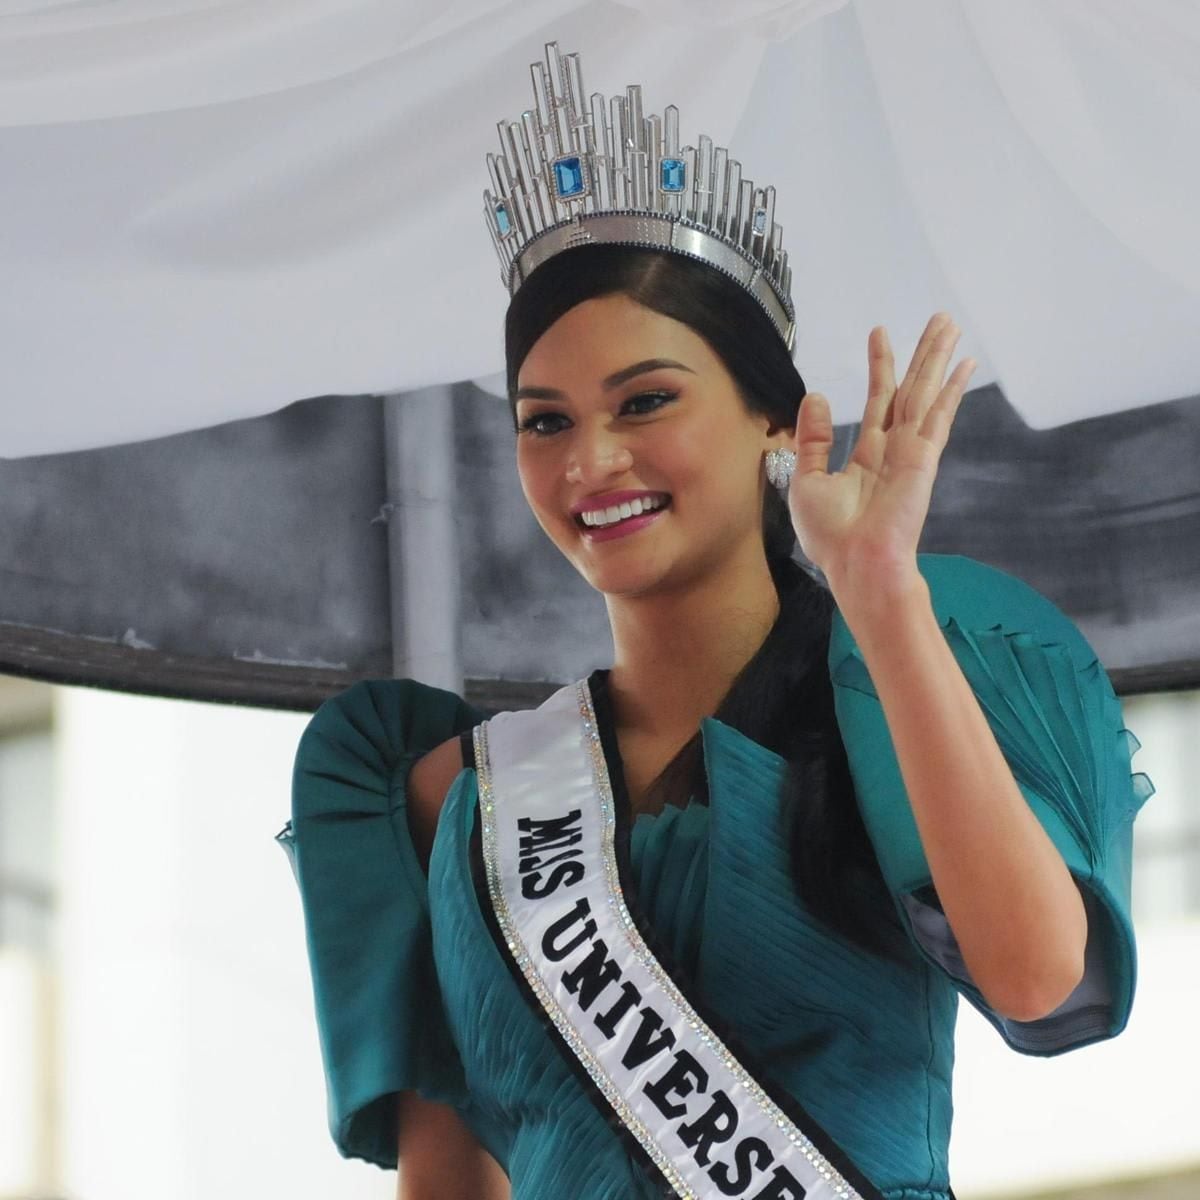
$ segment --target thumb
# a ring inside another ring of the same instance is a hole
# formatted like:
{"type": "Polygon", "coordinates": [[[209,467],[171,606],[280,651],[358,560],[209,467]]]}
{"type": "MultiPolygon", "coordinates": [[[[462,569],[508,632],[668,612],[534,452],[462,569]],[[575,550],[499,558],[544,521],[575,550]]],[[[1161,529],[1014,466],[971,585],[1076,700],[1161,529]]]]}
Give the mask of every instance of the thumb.
{"type": "Polygon", "coordinates": [[[814,471],[826,472],[834,438],[830,406],[822,393],[809,392],[801,401],[797,422],[796,435],[797,473],[802,474],[814,471]]]}

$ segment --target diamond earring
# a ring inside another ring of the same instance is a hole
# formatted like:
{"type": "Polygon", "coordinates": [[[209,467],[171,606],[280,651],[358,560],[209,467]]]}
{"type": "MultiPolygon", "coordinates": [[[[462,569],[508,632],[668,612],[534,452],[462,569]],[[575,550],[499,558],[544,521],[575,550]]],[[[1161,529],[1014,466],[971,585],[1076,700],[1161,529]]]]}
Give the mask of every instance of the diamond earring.
{"type": "Polygon", "coordinates": [[[766,471],[769,482],[782,492],[787,493],[797,460],[794,451],[784,448],[774,448],[766,452],[766,471]]]}

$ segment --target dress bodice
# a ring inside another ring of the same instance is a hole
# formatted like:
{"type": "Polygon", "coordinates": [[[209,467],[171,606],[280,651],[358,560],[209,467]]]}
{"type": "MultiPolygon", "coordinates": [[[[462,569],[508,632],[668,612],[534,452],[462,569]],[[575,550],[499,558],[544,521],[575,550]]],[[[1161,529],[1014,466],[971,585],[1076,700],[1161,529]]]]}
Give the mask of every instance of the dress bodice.
{"type": "MultiPolygon", "coordinates": [[[[782,799],[783,761],[720,722],[706,721],[703,731],[711,800],[638,816],[631,829],[630,860],[641,910],[702,1003],[737,1033],[755,1061],[769,1064],[775,1083],[796,1097],[888,1197],[941,1197],[946,1190],[955,989],[905,941],[895,963],[850,945],[807,913],[792,883],[782,799]]],[[[472,769],[460,774],[446,801],[429,865],[432,948],[447,1025],[462,1060],[466,1087],[461,1103],[474,1131],[521,1185],[513,1200],[572,1195],[590,1199],[659,1195],[553,1047],[537,1014],[529,1008],[479,913],[471,843],[476,821],[477,785],[472,769]],[[588,1145],[589,1190],[578,1191],[578,1146],[588,1145]]],[[[896,920],[881,889],[880,920],[896,920]]]]}

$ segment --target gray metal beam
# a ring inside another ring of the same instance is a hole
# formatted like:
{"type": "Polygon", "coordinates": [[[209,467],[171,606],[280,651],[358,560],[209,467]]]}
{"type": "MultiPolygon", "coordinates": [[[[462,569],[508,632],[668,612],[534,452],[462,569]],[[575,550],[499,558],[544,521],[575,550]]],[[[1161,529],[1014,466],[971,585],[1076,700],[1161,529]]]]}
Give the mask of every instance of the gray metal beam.
{"type": "Polygon", "coordinates": [[[394,677],[409,677],[431,685],[463,693],[463,671],[461,649],[461,584],[455,511],[457,498],[452,387],[439,386],[412,392],[384,396],[384,425],[387,496],[386,504],[394,677]]]}

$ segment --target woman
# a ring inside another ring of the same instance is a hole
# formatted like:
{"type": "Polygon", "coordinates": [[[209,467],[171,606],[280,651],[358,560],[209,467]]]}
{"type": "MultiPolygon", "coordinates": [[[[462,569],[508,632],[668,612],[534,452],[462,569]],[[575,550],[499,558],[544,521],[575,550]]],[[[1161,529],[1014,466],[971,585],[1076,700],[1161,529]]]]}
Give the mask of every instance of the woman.
{"type": "MultiPolygon", "coordinates": [[[[302,892],[335,1141],[342,1153],[400,1169],[402,1197],[608,1198],[664,1195],[882,1195],[891,1200],[941,1200],[950,1195],[947,1165],[955,1004],[962,992],[1018,1051],[1048,1055],[1121,1032],[1133,997],[1134,949],[1128,914],[1130,824],[1150,785],[1129,773],[1129,742],[1107,679],[1081,635],[1053,606],[1017,580],[967,559],[916,554],[939,458],[974,364],[949,366],[960,331],[945,313],[932,317],[899,384],[885,329],[868,337],[870,388],[860,430],[847,467],[830,473],[831,417],[824,397],[806,393],[774,309],[710,261],[647,245],[565,244],[532,269],[508,249],[516,285],[507,318],[507,365],[522,490],[541,529],[607,602],[615,662],[558,695],[580,698],[615,822],[614,882],[699,1040],[677,1021],[665,1072],[622,1080],[614,1053],[618,1014],[637,1039],[632,1005],[613,1004],[608,1032],[593,997],[638,965],[598,939],[584,900],[526,946],[509,922],[515,905],[577,880],[574,832],[539,859],[525,842],[505,860],[494,814],[518,797],[499,783],[518,726],[566,786],[567,754],[526,713],[486,722],[456,695],[406,679],[364,682],[321,706],[300,744],[288,847],[302,892]],[[796,1166],[760,1137],[735,1138],[737,1121],[755,1119],[753,1094],[810,1150],[796,1166]],[[698,1060],[710,1035],[749,1072],[722,1092],[698,1060]],[[535,973],[571,946],[582,958],[548,998],[535,973]],[[825,579],[820,584],[790,557],[797,542],[825,579]]],[[[642,1040],[667,1026],[643,1005],[642,1040]]]]}

